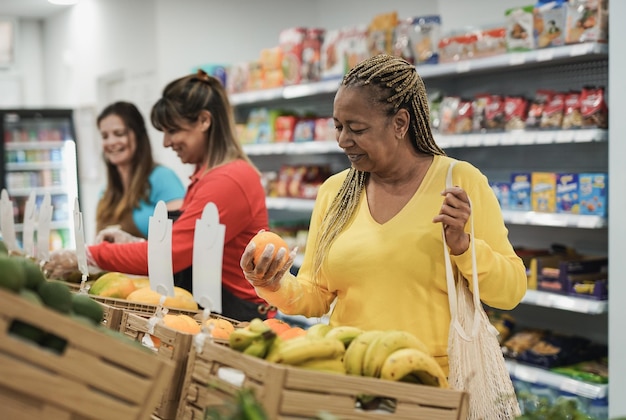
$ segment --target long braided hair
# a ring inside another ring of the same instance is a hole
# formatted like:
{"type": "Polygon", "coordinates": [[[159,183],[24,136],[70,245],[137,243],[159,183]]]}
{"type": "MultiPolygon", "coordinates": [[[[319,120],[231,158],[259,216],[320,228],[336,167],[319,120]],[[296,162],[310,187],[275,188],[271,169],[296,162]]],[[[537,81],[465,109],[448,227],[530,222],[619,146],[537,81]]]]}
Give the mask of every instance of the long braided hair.
{"type": "MultiPolygon", "coordinates": [[[[410,129],[408,133],[413,147],[418,153],[429,155],[445,155],[445,153],[435,142],[431,131],[429,109],[425,86],[415,67],[402,58],[381,54],[362,61],[345,75],[340,88],[366,88],[371,94],[373,102],[380,105],[386,116],[393,116],[400,109],[406,109],[410,116],[410,129]]],[[[318,281],[322,265],[329,248],[338,235],[347,227],[356,211],[362,192],[369,177],[369,173],[351,168],[338,193],[332,203],[320,226],[320,233],[317,239],[314,261],[314,278],[318,281]]]]}

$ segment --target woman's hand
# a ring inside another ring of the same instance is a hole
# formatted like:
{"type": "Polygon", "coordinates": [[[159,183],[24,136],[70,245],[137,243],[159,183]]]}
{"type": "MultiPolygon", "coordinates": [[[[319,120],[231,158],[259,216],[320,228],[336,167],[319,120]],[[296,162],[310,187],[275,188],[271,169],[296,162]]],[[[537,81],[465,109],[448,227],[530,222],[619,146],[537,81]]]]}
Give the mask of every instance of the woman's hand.
{"type": "Polygon", "coordinates": [[[283,259],[289,250],[281,247],[273,258],[274,253],[274,244],[267,244],[259,259],[255,265],[254,258],[254,252],[256,248],[256,244],[252,241],[250,241],[241,257],[240,265],[247,280],[256,288],[263,288],[273,292],[280,288],[280,282],[282,278],[292,265],[296,255],[297,247],[290,252],[286,261],[283,259]]]}
{"type": "Polygon", "coordinates": [[[471,214],[471,207],[469,198],[464,190],[455,186],[444,190],[441,194],[444,198],[443,204],[439,213],[433,220],[434,223],[442,223],[445,235],[446,241],[452,255],[459,255],[465,252],[469,248],[470,242],[470,238],[469,234],[465,232],[464,228],[471,214]]]}
{"type": "Polygon", "coordinates": [[[102,229],[98,232],[95,239],[95,244],[98,244],[102,242],[119,243],[125,243],[140,242],[146,240],[140,237],[136,237],[124,231],[117,225],[102,229]]]}

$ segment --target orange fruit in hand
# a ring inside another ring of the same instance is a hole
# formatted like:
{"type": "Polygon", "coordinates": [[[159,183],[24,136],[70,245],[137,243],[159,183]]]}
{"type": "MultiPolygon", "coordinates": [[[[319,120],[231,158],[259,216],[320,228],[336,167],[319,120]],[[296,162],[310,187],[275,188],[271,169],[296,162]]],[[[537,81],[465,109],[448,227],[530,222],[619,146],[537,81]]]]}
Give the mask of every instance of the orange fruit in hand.
{"type": "Polygon", "coordinates": [[[274,249],[272,257],[275,257],[280,248],[285,248],[286,252],[284,257],[283,262],[286,262],[289,257],[289,248],[287,244],[280,236],[273,232],[269,231],[264,231],[256,234],[252,239],[255,244],[255,248],[253,257],[253,261],[255,265],[256,265],[268,244],[274,244],[274,249]]]}

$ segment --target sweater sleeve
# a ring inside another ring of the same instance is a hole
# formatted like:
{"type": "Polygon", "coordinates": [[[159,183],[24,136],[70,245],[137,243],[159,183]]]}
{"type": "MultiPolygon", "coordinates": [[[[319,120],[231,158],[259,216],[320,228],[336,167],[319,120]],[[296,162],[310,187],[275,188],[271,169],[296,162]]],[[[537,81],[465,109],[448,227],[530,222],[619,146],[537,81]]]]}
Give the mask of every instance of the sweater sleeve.
{"type": "Polygon", "coordinates": [[[320,187],[312,214],[309,229],[304,259],[296,278],[288,272],[281,280],[281,287],[274,293],[261,288],[257,288],[257,294],[285,314],[299,314],[309,317],[320,317],[328,312],[331,304],[336,296],[326,286],[327,282],[321,272],[319,282],[315,282],[313,274],[314,257],[317,238],[323,218],[346,175],[347,170],[330,178],[320,187]]]}
{"type": "MultiPolygon", "coordinates": [[[[520,302],[527,290],[527,279],[526,270],[521,259],[515,252],[508,238],[508,231],[505,226],[500,207],[486,177],[475,168],[467,163],[461,162],[455,166],[453,178],[456,184],[462,186],[469,195],[472,205],[472,213],[474,220],[474,240],[481,300],[488,305],[500,309],[512,309],[520,302]]],[[[464,254],[450,257],[463,276],[468,280],[472,278],[471,246],[464,254]]],[[[471,231],[469,222],[466,227],[466,232],[471,231]]]]}

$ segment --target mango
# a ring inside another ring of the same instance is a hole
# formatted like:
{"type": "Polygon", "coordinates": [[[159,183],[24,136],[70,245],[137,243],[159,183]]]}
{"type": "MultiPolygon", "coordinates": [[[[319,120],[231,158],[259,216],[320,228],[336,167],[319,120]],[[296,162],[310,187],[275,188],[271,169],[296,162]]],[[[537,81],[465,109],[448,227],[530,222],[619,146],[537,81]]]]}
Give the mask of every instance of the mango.
{"type": "Polygon", "coordinates": [[[132,279],[125,274],[117,272],[108,272],[97,279],[91,286],[88,292],[91,295],[115,298],[126,299],[128,295],[137,289],[132,279]]]}
{"type": "MultiPolygon", "coordinates": [[[[198,306],[193,297],[188,291],[179,287],[174,287],[175,296],[171,297],[169,296],[165,298],[164,306],[174,308],[198,311],[198,306]]],[[[158,305],[162,295],[148,287],[144,287],[131,292],[126,298],[128,301],[153,305],[158,305]]]]}

